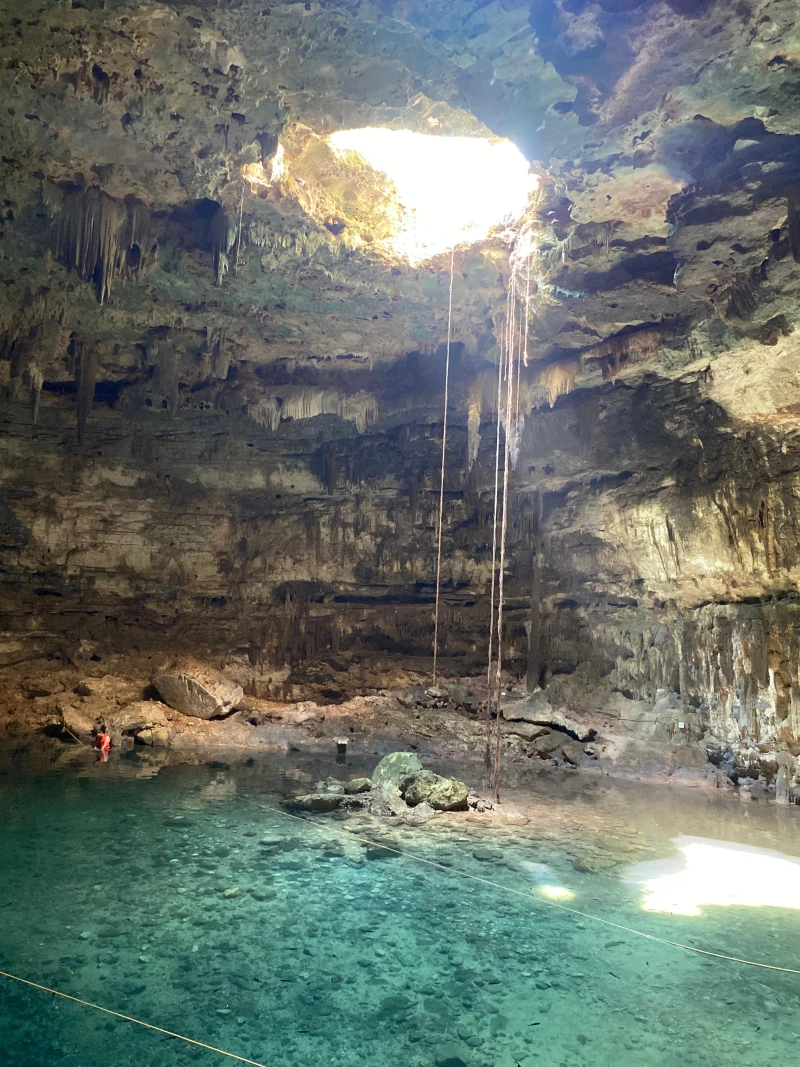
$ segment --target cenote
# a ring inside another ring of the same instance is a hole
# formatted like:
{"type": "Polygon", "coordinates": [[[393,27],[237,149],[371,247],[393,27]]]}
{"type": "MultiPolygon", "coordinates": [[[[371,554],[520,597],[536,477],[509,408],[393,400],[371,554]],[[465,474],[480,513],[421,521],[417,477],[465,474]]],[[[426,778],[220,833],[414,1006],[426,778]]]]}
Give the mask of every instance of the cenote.
{"type": "MultiPolygon", "coordinates": [[[[674,839],[684,833],[737,846],[740,877],[769,849],[789,871],[800,862],[800,824],[791,809],[742,805],[735,799],[618,783],[554,780],[536,789],[512,787],[501,814],[488,821],[454,812],[420,826],[392,825],[370,815],[303,815],[285,804],[299,786],[325,774],[358,775],[358,760],[344,768],[329,757],[265,758],[247,763],[183,763],[134,754],[109,767],[86,752],[58,752],[47,746],[4,760],[2,780],[2,970],[269,1066],[388,1064],[512,1067],[517,1064],[783,1064],[791,1061],[800,1028],[797,976],[699,955],[628,933],[624,927],[712,952],[790,968],[800,956],[800,895],[790,907],[705,903],[704,885],[696,886],[697,915],[645,910],[646,895],[629,874],[637,865],[675,857],[674,839]],[[548,894],[583,915],[554,908],[548,894]]],[[[8,1067],[220,1063],[234,1060],[5,979],[0,991],[3,1061],[8,1067]]]]}
{"type": "Polygon", "coordinates": [[[0,15],[0,1067],[788,1067],[800,1043],[800,13],[796,0],[4,0],[0,15]]]}

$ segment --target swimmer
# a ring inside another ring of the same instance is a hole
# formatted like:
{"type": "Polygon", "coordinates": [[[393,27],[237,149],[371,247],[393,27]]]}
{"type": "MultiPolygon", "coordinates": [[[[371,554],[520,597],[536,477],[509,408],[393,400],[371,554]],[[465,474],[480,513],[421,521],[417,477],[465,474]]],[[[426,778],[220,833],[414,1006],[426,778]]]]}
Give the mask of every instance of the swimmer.
{"type": "Polygon", "coordinates": [[[104,724],[98,731],[95,740],[95,747],[98,751],[97,758],[99,762],[108,762],[110,751],[112,744],[111,737],[104,724]]]}

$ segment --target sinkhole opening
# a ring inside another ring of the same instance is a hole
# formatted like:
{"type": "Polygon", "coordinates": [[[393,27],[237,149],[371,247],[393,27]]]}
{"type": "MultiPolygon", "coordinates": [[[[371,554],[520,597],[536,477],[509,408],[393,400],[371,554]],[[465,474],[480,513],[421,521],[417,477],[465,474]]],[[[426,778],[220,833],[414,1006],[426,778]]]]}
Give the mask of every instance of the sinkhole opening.
{"type": "Polygon", "coordinates": [[[423,134],[408,130],[370,127],[338,131],[328,136],[327,141],[335,153],[356,152],[375,170],[384,173],[394,185],[402,211],[400,226],[392,239],[393,253],[412,262],[420,262],[440,254],[459,244],[470,244],[485,238],[494,230],[521,217],[537,184],[537,177],[530,173],[530,165],[516,145],[507,139],[423,134]]]}

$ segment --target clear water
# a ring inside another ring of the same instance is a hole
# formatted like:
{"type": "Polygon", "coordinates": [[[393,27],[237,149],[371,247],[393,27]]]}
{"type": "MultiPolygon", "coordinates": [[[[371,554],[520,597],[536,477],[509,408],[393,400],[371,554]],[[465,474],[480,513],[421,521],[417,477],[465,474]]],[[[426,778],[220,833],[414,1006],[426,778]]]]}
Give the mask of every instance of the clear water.
{"type": "MultiPolygon", "coordinates": [[[[674,791],[551,781],[507,795],[529,821],[452,816],[418,827],[385,827],[368,819],[295,821],[275,810],[282,796],[342,767],[300,760],[233,766],[150,763],[137,757],[96,766],[87,752],[47,750],[0,758],[0,968],[274,1067],[532,1067],[683,1067],[695,1064],[788,1065],[796,1061],[800,1028],[800,978],[701,958],[558,910],[537,895],[529,863],[545,865],[574,895],[571,906],[662,936],[764,962],[800,966],[800,911],[780,908],[705,907],[695,918],[643,912],[641,893],[620,879],[621,864],[670,855],[672,837],[685,832],[800,854],[797,812],[674,791]],[[444,865],[440,868],[367,847],[344,828],[377,841],[386,840],[444,865]],[[521,890],[514,896],[465,874],[521,890]]],[[[233,1061],[0,977],[0,1063],[5,1067],[217,1067],[233,1061]]]]}

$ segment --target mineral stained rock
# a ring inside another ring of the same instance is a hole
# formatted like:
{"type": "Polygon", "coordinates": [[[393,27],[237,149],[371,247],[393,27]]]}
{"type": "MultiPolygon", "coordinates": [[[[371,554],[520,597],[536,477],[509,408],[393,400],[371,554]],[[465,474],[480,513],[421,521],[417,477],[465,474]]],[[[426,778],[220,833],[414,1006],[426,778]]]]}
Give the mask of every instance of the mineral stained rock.
{"type": "Polygon", "coordinates": [[[372,778],[358,777],[345,782],[330,778],[316,783],[314,792],[295,797],[291,805],[308,811],[325,812],[342,809],[363,810],[382,816],[400,816],[414,822],[425,822],[437,811],[458,811],[467,809],[469,793],[466,785],[454,778],[445,777],[423,769],[420,760],[411,753],[397,752],[384,757],[375,768],[372,778]]]}
{"type": "Polygon", "coordinates": [[[401,786],[401,793],[409,807],[425,803],[435,810],[446,811],[466,810],[468,803],[468,789],[466,785],[454,778],[444,777],[429,771],[422,771],[405,779],[401,786]]]}
{"type": "Polygon", "coordinates": [[[405,752],[396,752],[389,754],[382,758],[373,771],[372,778],[373,787],[380,787],[391,786],[398,787],[402,781],[410,776],[423,771],[423,766],[418,757],[411,753],[405,752]]]}
{"type": "Polygon", "coordinates": [[[242,687],[232,682],[223,675],[200,664],[184,661],[157,674],[153,680],[163,700],[172,707],[184,714],[204,719],[216,718],[229,714],[243,697],[242,687]]]}

